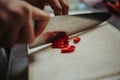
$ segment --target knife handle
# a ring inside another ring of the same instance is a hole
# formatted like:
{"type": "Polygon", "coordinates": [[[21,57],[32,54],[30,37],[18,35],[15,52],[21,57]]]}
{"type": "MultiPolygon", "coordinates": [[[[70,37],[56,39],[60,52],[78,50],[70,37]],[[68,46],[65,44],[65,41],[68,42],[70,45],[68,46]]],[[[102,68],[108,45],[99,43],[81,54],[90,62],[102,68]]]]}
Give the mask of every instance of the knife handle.
{"type": "Polygon", "coordinates": [[[0,80],[6,80],[7,73],[8,65],[8,58],[5,48],[0,48],[0,80]]]}

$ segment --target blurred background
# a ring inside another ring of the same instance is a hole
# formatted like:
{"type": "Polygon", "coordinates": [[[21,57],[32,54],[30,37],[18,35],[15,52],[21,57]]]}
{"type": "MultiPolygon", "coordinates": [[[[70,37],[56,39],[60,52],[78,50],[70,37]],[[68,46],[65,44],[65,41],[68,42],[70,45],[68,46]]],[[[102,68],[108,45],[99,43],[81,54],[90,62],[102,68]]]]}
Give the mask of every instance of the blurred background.
{"type": "MultiPolygon", "coordinates": [[[[89,11],[106,11],[106,9],[103,3],[103,0],[67,0],[69,4],[70,8],[70,13],[82,12],[89,11]]],[[[52,9],[48,6],[45,7],[45,11],[46,11],[52,14],[52,9]]]]}

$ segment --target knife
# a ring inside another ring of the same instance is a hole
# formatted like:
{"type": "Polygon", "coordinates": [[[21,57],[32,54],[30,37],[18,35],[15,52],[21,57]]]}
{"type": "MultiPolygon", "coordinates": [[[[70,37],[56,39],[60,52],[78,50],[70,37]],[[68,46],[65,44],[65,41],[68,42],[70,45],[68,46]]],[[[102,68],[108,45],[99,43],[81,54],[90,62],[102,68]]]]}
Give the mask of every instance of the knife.
{"type": "Polygon", "coordinates": [[[21,45],[16,44],[16,45],[10,48],[9,53],[10,54],[9,59],[8,69],[6,70],[8,70],[7,73],[6,80],[28,80],[28,63],[29,65],[28,56],[27,45],[25,44],[19,44],[21,45]]]}
{"type": "Polygon", "coordinates": [[[49,23],[45,30],[44,31],[33,43],[28,46],[28,50],[29,52],[27,53],[33,53],[41,49],[42,48],[44,48],[52,44],[49,43],[53,42],[51,41],[55,39],[52,39],[58,36],[56,35],[61,31],[62,31],[66,32],[68,36],[70,36],[79,32],[85,31],[86,30],[90,28],[92,28],[109,19],[111,15],[110,13],[106,12],[97,12],[93,13],[89,13],[81,14],[70,15],[60,16],[56,16],[51,18],[49,23]],[[57,34],[53,34],[56,33],[57,33],[57,34]]]}
{"type": "MultiPolygon", "coordinates": [[[[15,46],[11,48],[10,53],[9,63],[7,76],[7,80],[28,80],[28,55],[28,51],[32,51],[30,52],[29,53],[32,53],[36,51],[40,50],[40,49],[50,45],[52,44],[48,44],[52,42],[51,40],[50,42],[51,37],[47,36],[46,38],[45,34],[47,33],[51,33],[51,32],[53,33],[57,31],[59,32],[60,31],[64,31],[70,36],[75,34],[79,32],[81,32],[85,30],[95,26],[108,19],[111,15],[110,13],[105,12],[102,12],[98,13],[91,13],[81,14],[66,16],[60,16],[52,17],[50,21],[50,22],[45,30],[42,35],[41,35],[37,38],[36,42],[32,43],[30,46],[22,45],[15,45],[15,46]]],[[[56,37],[56,35],[52,35],[54,36],[52,38],[56,37]]]]}

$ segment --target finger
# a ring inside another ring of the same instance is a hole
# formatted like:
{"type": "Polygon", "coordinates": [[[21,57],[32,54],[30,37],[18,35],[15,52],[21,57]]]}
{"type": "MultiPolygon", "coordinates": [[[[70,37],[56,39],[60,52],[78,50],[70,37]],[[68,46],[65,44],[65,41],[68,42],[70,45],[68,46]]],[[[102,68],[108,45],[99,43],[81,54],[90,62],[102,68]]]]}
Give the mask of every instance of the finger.
{"type": "Polygon", "coordinates": [[[18,43],[23,43],[28,44],[33,42],[35,38],[34,33],[34,28],[33,24],[32,17],[30,14],[28,20],[26,20],[26,21],[22,27],[22,28],[19,35],[18,43]]]}
{"type": "Polygon", "coordinates": [[[62,13],[63,15],[67,15],[69,11],[69,6],[67,2],[65,1],[67,0],[59,0],[60,3],[62,7],[62,13]]]}
{"type": "Polygon", "coordinates": [[[4,35],[8,30],[10,28],[5,26],[3,27],[1,26],[4,26],[0,24],[1,25],[0,32],[0,40],[4,35]]]}
{"type": "Polygon", "coordinates": [[[50,17],[51,16],[47,13],[39,9],[34,7],[32,11],[33,11],[32,15],[34,21],[35,19],[36,24],[35,22],[34,32],[35,30],[34,34],[35,32],[35,37],[36,37],[41,34],[47,25],[49,21],[50,17]]]}
{"type": "Polygon", "coordinates": [[[8,32],[9,28],[8,25],[9,25],[8,21],[8,17],[6,13],[1,11],[0,12],[0,40],[4,34],[4,32],[5,34],[7,30],[8,32]]]}
{"type": "Polygon", "coordinates": [[[26,1],[32,5],[38,8],[43,9],[44,9],[45,3],[45,1],[43,0],[24,0],[26,1]]]}
{"type": "Polygon", "coordinates": [[[4,47],[10,47],[14,45],[15,45],[16,41],[17,42],[19,31],[20,30],[18,26],[16,27],[18,28],[12,29],[11,29],[5,32],[7,33],[4,34],[4,38],[3,36],[0,42],[0,48],[1,46],[4,47]]]}
{"type": "Polygon", "coordinates": [[[51,7],[53,10],[55,15],[62,15],[62,7],[59,1],[57,0],[50,0],[49,2],[51,7]]]}

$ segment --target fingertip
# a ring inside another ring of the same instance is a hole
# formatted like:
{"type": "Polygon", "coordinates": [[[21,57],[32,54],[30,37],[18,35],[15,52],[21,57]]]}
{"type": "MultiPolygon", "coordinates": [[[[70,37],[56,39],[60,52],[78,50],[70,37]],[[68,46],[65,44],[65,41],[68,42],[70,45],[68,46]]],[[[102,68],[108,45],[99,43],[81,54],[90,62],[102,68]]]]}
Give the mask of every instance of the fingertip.
{"type": "Polygon", "coordinates": [[[49,14],[46,12],[44,12],[45,16],[44,15],[45,19],[45,20],[49,21],[51,17],[50,14],[49,14]]]}
{"type": "Polygon", "coordinates": [[[62,7],[59,1],[57,0],[52,0],[50,1],[49,1],[51,9],[52,8],[55,15],[62,15],[62,7]]]}
{"type": "Polygon", "coordinates": [[[69,12],[69,4],[64,0],[59,0],[62,7],[62,13],[63,15],[67,15],[69,12]]]}
{"type": "Polygon", "coordinates": [[[37,21],[41,21],[42,20],[46,21],[47,19],[47,22],[50,18],[50,15],[46,12],[42,10],[35,7],[32,7],[32,18],[37,21]]]}

